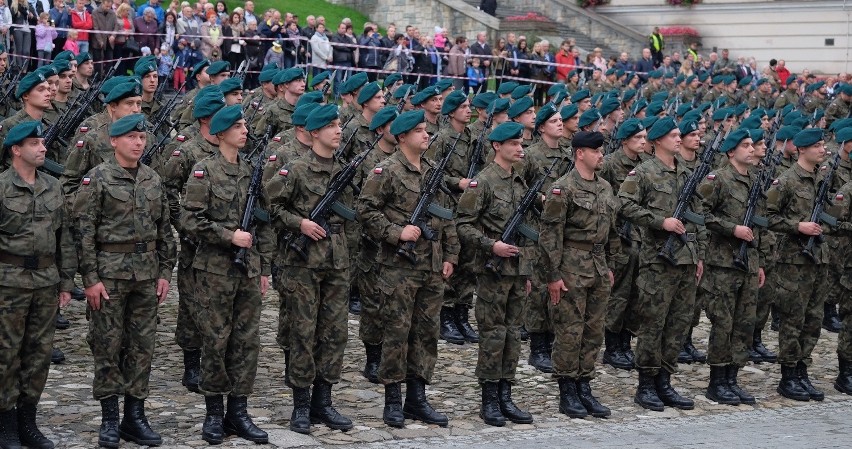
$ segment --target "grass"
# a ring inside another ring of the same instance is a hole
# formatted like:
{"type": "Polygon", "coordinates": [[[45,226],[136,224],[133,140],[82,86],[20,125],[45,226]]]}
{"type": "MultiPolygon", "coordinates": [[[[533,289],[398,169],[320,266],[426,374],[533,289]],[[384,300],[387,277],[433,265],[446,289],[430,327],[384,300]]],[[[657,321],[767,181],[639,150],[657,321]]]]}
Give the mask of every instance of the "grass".
{"type": "MultiPolygon", "coordinates": [[[[352,20],[354,33],[359,34],[363,29],[363,25],[368,21],[368,17],[351,8],[332,4],[319,0],[255,0],[255,13],[259,15],[268,9],[274,8],[282,12],[282,16],[286,12],[290,12],[299,16],[299,25],[305,26],[307,15],[324,16],[328,30],[333,33],[342,19],[348,17],[352,20]]],[[[229,11],[238,6],[242,6],[244,2],[231,0],[226,2],[229,11]]]]}

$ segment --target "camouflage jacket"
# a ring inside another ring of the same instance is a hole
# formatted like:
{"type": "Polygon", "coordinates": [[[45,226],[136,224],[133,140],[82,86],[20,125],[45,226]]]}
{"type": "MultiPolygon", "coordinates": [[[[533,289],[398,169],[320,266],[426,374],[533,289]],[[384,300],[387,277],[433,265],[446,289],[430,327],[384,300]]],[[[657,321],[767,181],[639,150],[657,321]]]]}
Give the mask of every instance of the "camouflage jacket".
{"type": "MultiPolygon", "coordinates": [[[[630,159],[622,149],[610,154],[605,157],[602,170],[597,174],[608,182],[615,193],[618,190],[630,171],[634,170],[638,165],[652,157],[654,157],[641,152],[636,160],[630,159]]],[[[639,233],[639,228],[631,225],[629,234],[631,242],[641,242],[641,237],[639,233]]],[[[619,214],[617,218],[617,224],[620,230],[624,223],[623,217],[619,214]]]]}
{"type": "Polygon", "coordinates": [[[201,136],[191,140],[185,141],[168,155],[161,168],[160,172],[170,213],[171,223],[179,233],[183,234],[181,219],[181,209],[180,198],[185,184],[192,172],[193,167],[200,161],[208,157],[218,154],[218,146],[211,143],[201,136]]]}
{"type": "Polygon", "coordinates": [[[375,132],[369,130],[369,123],[362,114],[357,114],[342,132],[341,146],[348,141],[349,143],[342,156],[345,161],[349,161],[366,148],[367,144],[373,140],[376,136],[375,132]]]}
{"type": "Polygon", "coordinates": [[[263,133],[268,125],[272,124],[272,135],[278,134],[279,132],[288,130],[293,127],[292,120],[292,115],[296,106],[289,104],[285,99],[277,99],[266,104],[265,102],[264,111],[258,111],[258,115],[263,114],[257,121],[254,128],[257,133],[263,133]]]}
{"type": "Polygon", "coordinates": [[[264,166],[263,179],[263,183],[265,184],[276,176],[281,168],[292,161],[311,152],[311,147],[294,138],[292,140],[284,141],[284,144],[277,147],[273,151],[268,157],[264,166]]]}
{"type": "Polygon", "coordinates": [[[831,125],[835,120],[847,118],[850,114],[850,109],[852,109],[852,105],[844,101],[840,97],[836,97],[828,106],[825,114],[827,125],[831,125]]]}
{"type": "Polygon", "coordinates": [[[825,109],[828,104],[827,99],[823,97],[818,97],[812,93],[811,95],[807,97],[804,103],[803,112],[807,115],[812,115],[816,109],[825,109]]]}
{"type": "Polygon", "coordinates": [[[800,100],[800,96],[794,91],[788,90],[783,91],[785,92],[780,93],[773,103],[773,109],[780,110],[784,108],[787,104],[791,104],[795,107],[797,107],[800,100]]]}
{"type": "MultiPolygon", "coordinates": [[[[0,121],[0,142],[4,141],[9,130],[19,124],[28,121],[35,121],[24,109],[22,109],[10,117],[9,117],[0,121]]],[[[0,148],[0,170],[9,169],[11,158],[6,156],[4,148],[0,148]]],[[[46,157],[55,161],[57,160],[58,152],[48,149],[46,157]]],[[[44,130],[49,129],[51,122],[49,122],[45,116],[41,121],[44,130]]]]}
{"type": "Polygon", "coordinates": [[[36,182],[31,186],[23,180],[13,168],[0,173],[0,253],[26,257],[39,257],[54,256],[56,264],[40,269],[29,269],[0,262],[0,286],[33,289],[46,287],[60,283],[60,291],[69,291],[73,286],[73,279],[77,266],[76,252],[71,234],[67,225],[69,221],[64,211],[61,189],[58,181],[49,175],[36,171],[36,182]]]}
{"type": "Polygon", "coordinates": [[[543,194],[548,191],[553,182],[554,182],[568,172],[569,167],[573,166],[573,153],[570,145],[566,146],[564,142],[560,139],[558,148],[551,148],[542,140],[525,149],[523,158],[515,164],[515,167],[524,179],[527,185],[532,185],[538,177],[543,176],[556,158],[562,159],[548,176],[540,191],[543,194]]]}
{"type": "MultiPolygon", "coordinates": [[[[454,155],[449,158],[444,174],[445,181],[450,190],[459,195],[462,191],[459,187],[459,183],[463,178],[467,178],[474,142],[470,129],[466,127],[462,132],[454,151],[454,155]]],[[[452,146],[459,133],[450,126],[448,126],[440,130],[437,137],[425,154],[426,158],[438,162],[444,157],[452,146]]]]}
{"type": "Polygon", "coordinates": [[[75,222],[74,229],[80,256],[79,269],[86,287],[96,284],[103,278],[129,280],[171,279],[172,270],[176,262],[176,244],[169,221],[168,208],[159,176],[149,167],[140,164],[136,177],[112,160],[97,165],[83,178],[74,203],[73,214],[75,222]],[[119,250],[106,245],[123,245],[131,248],[119,250]]]}
{"type": "Polygon", "coordinates": [[[356,108],[353,104],[349,103],[350,104],[344,104],[340,107],[339,112],[339,119],[341,123],[346,123],[351,118],[356,116],[360,114],[360,110],[356,108]]]}
{"type": "Polygon", "coordinates": [[[749,96],[747,104],[750,109],[758,108],[771,109],[774,105],[774,100],[771,93],[765,94],[759,91],[755,91],[749,96]]]}
{"type": "MultiPolygon", "coordinates": [[[[798,164],[794,164],[791,168],[779,175],[767,193],[767,217],[769,221],[769,229],[777,233],[778,243],[778,263],[801,265],[812,264],[811,260],[802,254],[803,247],[809,237],[798,233],[798,223],[809,221],[818,187],[818,171],[808,172],[798,164]]],[[[815,245],[813,255],[823,263],[827,262],[826,252],[822,251],[821,245],[815,245]]]]}
{"type": "Polygon", "coordinates": [[[153,122],[160,110],[163,106],[160,102],[152,98],[151,102],[146,102],[143,100],[141,104],[141,113],[145,115],[148,121],[153,123],[153,122]]]}
{"type": "Polygon", "coordinates": [[[185,93],[179,104],[171,110],[171,123],[177,122],[183,124],[179,128],[187,126],[193,122],[192,117],[193,100],[203,86],[196,86],[196,87],[185,93]]]}

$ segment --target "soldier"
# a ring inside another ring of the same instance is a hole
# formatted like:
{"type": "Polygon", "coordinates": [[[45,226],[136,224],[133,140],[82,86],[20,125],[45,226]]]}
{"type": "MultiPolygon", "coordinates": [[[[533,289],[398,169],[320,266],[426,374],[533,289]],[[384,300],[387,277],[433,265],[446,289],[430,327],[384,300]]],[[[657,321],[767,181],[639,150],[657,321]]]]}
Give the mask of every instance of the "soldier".
{"type": "Polygon", "coordinates": [[[576,105],[569,105],[560,108],[560,117],[563,123],[563,134],[560,140],[560,145],[570,148],[570,143],[572,140],[575,133],[579,131],[579,111],[576,105]]]}
{"type": "Polygon", "coordinates": [[[157,315],[158,305],[166,299],[176,256],[176,248],[168,217],[168,207],[159,176],[150,168],[139,163],[146,139],[144,115],[131,113],[110,125],[110,144],[115,150],[113,158],[97,165],[84,176],[73,207],[76,240],[80,250],[79,270],[83,277],[90,319],[90,329],[87,339],[95,360],[93,397],[100,401],[103,415],[98,442],[103,447],[118,447],[120,437],[141,445],[161,445],[162,437],[151,429],[144,412],[144,402],[149,393],[148,384],[156,340],[157,315]],[[124,393],[124,415],[119,427],[118,396],[124,393]]]}
{"type": "Polygon", "coordinates": [[[767,209],[769,229],[779,234],[777,265],[775,269],[777,275],[774,279],[778,281],[777,302],[780,319],[778,361],[781,365],[782,378],[777,389],[778,393],[787,398],[802,401],[814,400],[821,401],[825,395],[813,386],[809,379],[807,369],[811,361],[811,353],[819,337],[827,285],[823,280],[826,275],[827,253],[818,245],[814,245],[811,258],[802,252],[802,247],[810,238],[819,236],[824,232],[819,223],[807,221],[813,207],[818,186],[818,167],[825,158],[825,153],[822,130],[811,128],[798,132],[792,141],[800,155],[795,165],[777,178],[767,193],[767,209]]]}
{"type": "Polygon", "coordinates": [[[317,107],[322,104],[316,103],[306,103],[304,104],[298,104],[291,118],[293,126],[293,136],[289,139],[279,136],[273,137],[273,142],[267,146],[267,152],[271,153],[268,157],[265,165],[263,178],[264,184],[275,176],[277,176],[279,169],[289,162],[309,152],[312,144],[312,139],[310,133],[305,130],[307,116],[317,107]]]}
{"type": "Polygon", "coordinates": [[[623,121],[624,116],[624,112],[621,107],[620,101],[616,98],[608,98],[603,100],[599,109],[599,112],[602,118],[601,124],[598,131],[604,135],[605,139],[605,151],[610,145],[610,141],[614,138],[613,131],[617,129],[619,124],[623,121]]]}
{"type": "Polygon", "coordinates": [[[522,145],[525,149],[534,144],[537,140],[534,135],[536,119],[536,111],[535,111],[532,98],[528,97],[524,97],[512,103],[508,110],[508,118],[513,121],[524,125],[524,129],[522,139],[522,145]]]}
{"type": "MultiPolygon", "coordinates": [[[[482,136],[484,138],[492,131],[495,126],[492,118],[492,129],[486,130],[483,129],[487,120],[489,107],[492,102],[498,98],[494,92],[484,92],[474,96],[471,101],[471,107],[475,109],[477,116],[476,121],[469,125],[470,131],[473,138],[478,139],[482,136]]],[[[490,151],[487,144],[483,146],[484,150],[484,155],[488,155],[490,151]]],[[[554,86],[562,86],[558,84],[554,86]]]]}
{"type": "Polygon", "coordinates": [[[675,209],[679,194],[690,175],[690,171],[675,158],[681,141],[680,132],[671,118],[666,117],[658,120],[647,134],[654,146],[654,158],[644,162],[629,172],[619,191],[621,202],[620,214],[637,226],[641,226],[642,244],[640,248],[640,262],[637,286],[639,290],[638,311],[639,328],[635,364],[639,372],[639,384],[634,401],[648,410],[662,411],[665,405],[687,410],[694,407],[693,401],[678,394],[671,386],[670,377],[677,369],[677,356],[689,326],[694,306],[696,286],[703,272],[703,249],[695,226],[669,216],[675,209]],[[674,248],[668,255],[675,263],[668,263],[658,255],[671,234],[681,235],[683,239],[675,239],[674,248]]]}
{"type": "Polygon", "coordinates": [[[527,189],[526,182],[512,166],[522,158],[521,138],[523,126],[509,121],[496,127],[489,137],[496,159],[479,173],[462,195],[457,208],[458,235],[463,248],[470,248],[474,254],[471,268],[477,275],[477,288],[476,317],[482,333],[476,372],[482,391],[481,418],[489,425],[504,426],[507,418],[514,423],[529,424],[533,422],[532,415],[514,405],[511,396],[511,386],[514,380],[521,347],[519,331],[523,315],[523,305],[531,289],[530,278],[535,257],[535,249],[531,244],[517,245],[501,241],[500,237],[510,217],[516,213],[527,189]],[[486,268],[486,263],[491,264],[493,270],[486,268]]]}
{"type": "Polygon", "coordinates": [[[579,114],[583,113],[592,107],[592,103],[588,89],[581,89],[571,95],[571,99],[570,100],[572,105],[577,105],[579,114]]]}
{"type": "Polygon", "coordinates": [[[767,78],[762,78],[757,81],[757,90],[749,96],[747,105],[749,109],[762,108],[769,109],[773,107],[774,103],[772,96],[772,87],[767,78]]]}
{"type": "Polygon", "coordinates": [[[0,351],[0,383],[3,394],[0,403],[0,446],[12,448],[28,447],[52,449],[55,445],[43,435],[36,425],[37,406],[48,376],[55,325],[57,305],[65,306],[70,302],[76,263],[75,251],[62,204],[61,190],[56,179],[37,170],[43,163],[46,152],[42,142],[43,128],[38,121],[26,121],[12,127],[6,137],[0,158],[10,158],[10,168],[0,174],[0,230],[0,268],[5,273],[0,283],[0,297],[4,306],[0,337],[4,348],[0,351]]]}
{"type": "MultiPolygon", "coordinates": [[[[326,86],[329,86],[329,90],[332,82],[331,77],[332,72],[326,70],[316,74],[311,79],[309,86],[312,92],[313,91],[322,93],[326,86]]],[[[389,83],[386,80],[385,85],[389,84],[393,85],[393,80],[389,83]]],[[[401,75],[396,79],[401,80],[401,75]]],[[[325,102],[327,98],[323,98],[323,102],[325,102]]],[[[398,73],[395,74],[399,75],[398,73]]]]}
{"type": "Polygon", "coordinates": [[[592,132],[599,128],[599,124],[602,120],[597,108],[591,108],[582,113],[579,118],[578,123],[578,127],[580,131],[592,132]]]}
{"type": "MultiPolygon", "coordinates": [[[[193,71],[190,75],[194,75],[200,88],[206,87],[208,85],[218,85],[225,80],[229,78],[230,70],[230,63],[225,61],[210,62],[208,67],[201,67],[200,72],[193,71]]],[[[188,126],[193,123],[191,102],[192,98],[187,99],[188,103],[182,111],[179,122],[179,128],[188,126]]]]}
{"type": "Polygon", "coordinates": [[[354,74],[342,83],[339,92],[343,105],[340,109],[339,113],[341,122],[345,123],[360,112],[360,106],[356,101],[358,97],[360,89],[368,82],[368,77],[366,72],[359,72],[354,74]]]}
{"type": "MultiPolygon", "coordinates": [[[[393,102],[393,95],[404,83],[402,76],[399,72],[395,72],[388,75],[383,81],[383,90],[385,93],[388,105],[394,105],[398,102],[393,102]]],[[[321,86],[317,85],[314,90],[322,90],[321,86]]],[[[314,77],[315,81],[318,77],[314,77]]],[[[492,95],[497,96],[493,92],[492,95]]]]}
{"type": "Polygon", "coordinates": [[[257,109],[262,98],[263,104],[270,104],[277,98],[277,93],[272,80],[279,70],[275,64],[266,64],[261,70],[258,76],[258,80],[260,83],[260,88],[254,90],[244,98],[243,103],[244,108],[251,106],[251,108],[257,109]]]}
{"type": "Polygon", "coordinates": [[[342,158],[347,161],[362,151],[372,139],[373,134],[369,129],[370,122],[376,113],[383,108],[386,104],[384,97],[379,86],[378,82],[370,82],[360,89],[357,100],[357,104],[361,106],[360,113],[356,114],[353,119],[342,132],[342,142],[349,143],[347,147],[342,149],[342,158]]]}
{"type": "Polygon", "coordinates": [[[73,79],[73,90],[70,98],[75,99],[81,94],[84,93],[90,89],[90,80],[94,73],[94,63],[91,55],[87,52],[81,52],[74,58],[77,67],[73,79]]]}
{"type": "Polygon", "coordinates": [[[830,126],[835,120],[849,118],[852,111],[852,84],[844,84],[837,89],[838,91],[837,97],[827,107],[825,116],[827,126],[830,126]]]}
{"type": "MultiPolygon", "coordinates": [[[[52,97],[51,102],[52,107],[46,112],[47,120],[53,123],[57,123],[59,119],[66,113],[68,106],[68,97],[72,89],[72,76],[73,72],[67,61],[59,61],[52,64],[57,73],[56,78],[57,78],[56,91],[52,97]]],[[[57,162],[64,163],[63,154],[57,154],[57,162]]]]}
{"type": "Polygon", "coordinates": [[[247,140],[247,130],[240,105],[223,107],[211,119],[209,132],[219,140],[219,153],[197,162],[185,185],[181,216],[185,233],[197,242],[196,255],[192,262],[195,292],[192,298],[191,311],[196,318],[195,323],[202,337],[202,361],[200,389],[205,398],[206,415],[202,430],[202,439],[211,444],[222,444],[226,432],[257,443],[267,443],[268,435],[254,424],[247,412],[247,397],[253,390],[259,350],[259,322],[262,298],[269,286],[270,260],[273,238],[267,224],[258,223],[254,238],[249,230],[239,229],[253,168],[238,155],[247,140]],[[239,267],[234,263],[234,246],[247,250],[243,266],[239,267]],[[224,411],[223,397],[228,394],[227,415],[224,411]]]}
{"type": "Polygon", "coordinates": [[[827,91],[824,80],[814,83],[807,86],[806,91],[809,94],[806,99],[802,108],[802,111],[807,115],[813,115],[817,109],[825,109],[828,104],[827,97],[827,91]]]}
{"type": "Polygon", "coordinates": [[[226,105],[242,104],[243,99],[242,94],[243,89],[242,80],[239,78],[228,78],[220,83],[217,87],[218,87],[224,96],[226,105]]]}
{"type": "Polygon", "coordinates": [[[612,412],[597,401],[592,392],[589,381],[595,376],[595,361],[602,342],[607,301],[614,281],[613,273],[607,265],[611,255],[619,252],[620,245],[615,226],[618,203],[608,182],[596,174],[603,166],[602,147],[605,139],[601,133],[581,131],[574,136],[572,143],[575,160],[574,170],[564,175],[551,185],[546,197],[541,218],[541,244],[542,270],[545,274],[551,315],[555,335],[553,369],[560,390],[559,411],[573,418],[581,418],[590,414],[596,417],[608,417],[612,412]]]}
{"type": "MultiPolygon", "coordinates": [[[[841,248],[840,256],[843,273],[839,283],[840,289],[839,299],[840,305],[840,315],[844,318],[838,337],[837,351],[839,371],[833,387],[844,394],[852,394],[852,301],[849,292],[852,288],[852,280],[846,267],[850,265],[849,246],[841,248]]],[[[831,213],[837,217],[840,222],[839,228],[844,234],[849,232],[852,228],[852,182],[848,182],[836,192],[834,199],[834,206],[831,213]]],[[[836,131],[835,140],[840,146],[840,150],[847,154],[852,150],[852,127],[846,127],[836,131]]]]}
{"type": "MultiPolygon", "coordinates": [[[[614,280],[605,318],[604,338],[605,348],[603,362],[619,369],[629,370],[633,368],[634,353],[631,349],[631,337],[637,332],[635,320],[638,291],[635,286],[639,263],[639,248],[641,241],[639,230],[633,223],[619,215],[616,220],[616,224],[621,242],[622,251],[614,254],[611,259],[613,270],[614,280]]],[[[647,132],[639,119],[631,118],[622,123],[618,130],[616,137],[621,143],[621,149],[605,157],[600,176],[609,182],[613,189],[620,188],[628,173],[649,157],[645,148],[647,144],[647,132]]]]}
{"type": "Polygon", "coordinates": [[[787,81],[786,89],[778,95],[773,104],[773,109],[780,110],[789,104],[797,108],[800,103],[799,89],[800,85],[798,79],[795,75],[790,75],[787,81]]]}
{"type": "Polygon", "coordinates": [[[264,114],[257,122],[255,127],[256,133],[263,133],[268,125],[272,125],[272,135],[288,130],[293,127],[291,117],[299,98],[305,91],[305,75],[301,68],[295,67],[279,72],[272,81],[276,88],[278,97],[265,108],[264,114]]]}
{"type": "MultiPolygon", "coordinates": [[[[392,122],[390,132],[397,138],[399,150],[377,166],[365,183],[358,202],[358,214],[363,219],[365,234],[380,244],[375,289],[384,307],[383,316],[384,338],[378,379],[385,385],[384,423],[394,427],[403,427],[406,417],[446,427],[448,423],[447,416],[434,410],[425,396],[425,384],[431,382],[437,357],[438,317],[443,295],[443,281],[451,276],[458,261],[459,246],[454,221],[431,217],[430,226],[435,231],[434,240],[420,239],[421,229],[407,222],[419,199],[424,179],[428,179],[436,164],[423,157],[429,139],[424,121],[425,111],[412,111],[402,114],[392,122]],[[399,244],[413,243],[413,263],[397,255],[399,244]],[[401,404],[400,384],[404,379],[407,383],[405,406],[401,404]]],[[[438,203],[446,205],[447,198],[441,192],[437,196],[438,203]]]]}
{"type": "MultiPolygon", "coordinates": [[[[43,71],[37,70],[29,73],[22,78],[15,89],[15,98],[22,102],[22,108],[16,113],[0,122],[0,140],[4,140],[8,131],[15,126],[26,121],[40,121],[46,130],[50,125],[45,116],[47,110],[51,108],[51,89],[43,71]]],[[[0,169],[6,169],[10,161],[0,159],[0,169]]],[[[45,160],[52,159],[48,153],[45,160]]]]}
{"type": "Polygon", "coordinates": [[[157,71],[157,59],[153,56],[146,56],[139,59],[134,66],[134,75],[138,78],[142,88],[142,92],[141,113],[144,114],[149,122],[153,122],[160,109],[162,106],[154,96],[158,86],[159,79],[157,71]]]}
{"type": "Polygon", "coordinates": [[[729,163],[706,176],[697,189],[702,199],[702,210],[710,236],[705,261],[707,269],[700,288],[706,300],[707,314],[712,323],[707,361],[710,366],[710,379],[706,394],[707,398],[724,405],[755,404],[755,398],[737,385],[737,371],[748,363],[748,348],[751,342],[755,318],[758,290],[765,282],[764,257],[752,243],[756,238],[756,231],[742,224],[749,204],[752,184],[758,182],[757,171],[750,169],[754,163],[754,151],[753,142],[748,131],[741,128],[729,135],[722,144],[719,151],[727,156],[729,163]],[[739,250],[745,242],[747,251],[742,259],[739,250]]]}
{"type": "Polygon", "coordinates": [[[411,97],[410,102],[412,105],[424,111],[424,119],[426,122],[426,130],[430,138],[435,136],[440,132],[439,119],[442,107],[443,98],[435,85],[422,90],[411,97]]]}
{"type": "MultiPolygon", "coordinates": [[[[171,112],[171,122],[181,122],[181,118],[187,108],[191,109],[193,99],[202,88],[211,84],[210,76],[207,72],[211,62],[205,58],[204,60],[197,62],[189,72],[186,78],[195,84],[194,88],[185,93],[179,104],[171,112]]],[[[178,129],[182,129],[186,125],[182,125],[178,129]]]]}
{"type": "Polygon", "coordinates": [[[648,83],[643,86],[641,92],[641,98],[645,99],[646,101],[651,102],[651,99],[656,93],[664,91],[662,84],[662,79],[663,75],[662,71],[658,70],[654,70],[647,74],[648,78],[648,83]]]}

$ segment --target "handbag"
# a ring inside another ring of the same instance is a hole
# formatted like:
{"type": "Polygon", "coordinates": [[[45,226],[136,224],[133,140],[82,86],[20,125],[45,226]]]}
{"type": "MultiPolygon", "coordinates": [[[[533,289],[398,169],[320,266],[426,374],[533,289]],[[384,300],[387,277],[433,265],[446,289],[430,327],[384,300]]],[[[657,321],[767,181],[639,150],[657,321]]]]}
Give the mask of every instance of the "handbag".
{"type": "Polygon", "coordinates": [[[133,54],[141,54],[141,49],[138,43],[135,39],[135,38],[131,36],[126,40],[125,45],[125,49],[133,54]]]}

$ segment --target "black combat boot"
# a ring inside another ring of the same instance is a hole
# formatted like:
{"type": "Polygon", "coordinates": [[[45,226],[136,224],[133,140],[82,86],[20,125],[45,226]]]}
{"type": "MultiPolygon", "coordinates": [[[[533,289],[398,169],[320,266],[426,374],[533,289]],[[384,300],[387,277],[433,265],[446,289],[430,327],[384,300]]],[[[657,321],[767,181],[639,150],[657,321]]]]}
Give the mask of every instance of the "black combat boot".
{"type": "Polygon", "coordinates": [[[353,428],[352,420],[342,415],[333,407],[331,395],[332,384],[321,380],[316,380],[314,384],[312,398],[311,396],[310,417],[312,423],[322,423],[332,429],[347,431],[353,428]]]}
{"type": "Polygon", "coordinates": [[[780,327],[780,313],[775,305],[772,305],[770,309],[771,313],[771,317],[770,330],[778,332],[780,327]]]}
{"type": "Polygon", "coordinates": [[[520,336],[521,341],[528,341],[529,339],[529,333],[525,327],[524,325],[521,325],[519,330],[520,336]]]}
{"type": "Polygon", "coordinates": [[[17,408],[17,430],[20,442],[23,445],[33,449],[52,449],[55,447],[53,442],[46,438],[38,428],[36,421],[37,410],[35,405],[31,404],[19,404],[17,408]]]}
{"type": "Polygon", "coordinates": [[[585,418],[588,414],[586,409],[581,402],[579,398],[575,379],[571,379],[566,377],[558,377],[557,379],[560,393],[559,398],[559,412],[564,414],[572,418],[585,418]]]}
{"type": "Polygon", "coordinates": [[[693,362],[698,363],[706,363],[706,354],[698,350],[694,345],[692,339],[692,334],[693,330],[691,327],[688,333],[684,344],[684,348],[689,354],[693,362]]]}
{"type": "Polygon", "coordinates": [[[293,388],[289,378],[290,372],[290,357],[289,348],[285,348],[283,351],[284,355],[284,361],[285,365],[284,374],[284,379],[285,386],[290,387],[288,388],[293,388]]]}
{"type": "Polygon", "coordinates": [[[77,301],[82,301],[86,300],[85,292],[82,288],[75,285],[71,290],[71,298],[77,301]]]}
{"type": "Polygon", "coordinates": [[[609,331],[610,330],[605,330],[605,350],[603,354],[603,363],[608,364],[617,369],[629,370],[633,368],[633,364],[630,363],[623,351],[623,343],[620,335],[609,331]]]}
{"type": "Polygon", "coordinates": [[[726,375],[726,366],[714,366],[710,365],[710,377],[708,386],[705,395],[709,399],[718,403],[728,405],[739,405],[741,402],[739,396],[731,390],[726,375]]]}
{"type": "Polygon", "coordinates": [[[600,403],[593,394],[590,385],[590,378],[580,378],[577,382],[577,386],[578,396],[582,404],[590,415],[594,417],[603,418],[609,417],[611,413],[610,409],[600,403]]]}
{"type": "Polygon", "coordinates": [[[465,341],[464,337],[460,332],[455,323],[455,312],[453,307],[447,307],[445,306],[441,308],[440,315],[440,337],[449,343],[460,345],[464,345],[465,341]]]}
{"type": "Polygon", "coordinates": [[[289,428],[292,431],[303,434],[309,434],[311,422],[310,418],[311,398],[311,392],[309,387],[303,388],[297,388],[293,387],[293,397],[294,405],[289,428]]]}
{"type": "Polygon", "coordinates": [[[834,333],[839,333],[842,327],[842,323],[839,317],[837,310],[837,306],[833,304],[824,303],[824,318],[823,316],[822,326],[826,331],[834,333]]]}
{"type": "Polygon", "coordinates": [[[119,424],[119,409],[117,396],[113,396],[100,401],[102,409],[102,423],[99,429],[99,435],[98,442],[100,447],[114,448],[118,448],[120,443],[119,424]]]}
{"type": "Polygon", "coordinates": [[[141,399],[126,395],[124,402],[124,414],[119,429],[120,436],[125,440],[144,446],[158,446],[162,444],[162,440],[161,436],[152,430],[148,421],[144,413],[144,399],[141,399]]]}
{"type": "Polygon", "coordinates": [[[628,330],[624,329],[619,333],[622,345],[621,346],[622,352],[633,367],[635,367],[635,355],[632,349],[631,344],[632,334],[628,330]]]}
{"type": "Polygon", "coordinates": [[[848,361],[838,358],[839,368],[839,372],[834,384],[835,389],[847,395],[852,395],[852,364],[848,361]]]}
{"type": "Polygon", "coordinates": [[[683,410],[692,410],[694,407],[694,401],[691,400],[680,395],[671,385],[670,381],[671,373],[661,367],[655,378],[655,385],[658,396],[665,405],[674,407],[683,410]]]}
{"type": "Polygon", "coordinates": [[[223,424],[223,429],[227,435],[235,435],[246,440],[261,444],[268,444],[268,434],[256,426],[247,412],[247,396],[234,396],[228,395],[227,410],[223,424]]]}
{"type": "Polygon", "coordinates": [[[350,288],[349,303],[349,313],[356,315],[360,315],[361,311],[361,297],[359,289],[354,285],[350,288]]]}
{"type": "Polygon", "coordinates": [[[808,394],[811,400],[816,401],[820,401],[824,400],[824,393],[821,391],[816,389],[810,381],[807,370],[807,366],[803,361],[799,361],[796,368],[799,379],[799,382],[802,387],[808,394]]]}
{"type": "Polygon", "coordinates": [[[501,411],[498,400],[498,384],[494,382],[484,382],[481,384],[482,388],[481,399],[480,416],[487,425],[499,427],[505,426],[506,420],[501,411]]]}
{"type": "Polygon", "coordinates": [[[222,395],[205,395],[206,414],[202,429],[202,439],[212,445],[216,445],[221,444],[224,440],[224,427],[223,423],[224,415],[224,401],[222,395]]]}
{"type": "Polygon", "coordinates": [[[755,352],[759,354],[762,360],[769,363],[775,363],[777,360],[777,355],[771,351],[763,344],[761,334],[762,334],[761,330],[756,328],[753,335],[753,347],[755,352]]]}
{"type": "Polygon", "coordinates": [[[70,327],[70,322],[62,315],[60,310],[57,308],[56,320],[55,325],[56,329],[62,330],[67,329],[70,327]]]}
{"type": "Polygon", "coordinates": [[[195,349],[191,350],[184,350],[183,355],[184,371],[182,379],[182,385],[186,387],[189,391],[196,393],[200,393],[199,387],[200,383],[201,369],[200,365],[201,351],[200,349],[195,349]]]}
{"type": "Polygon", "coordinates": [[[650,374],[648,371],[639,369],[638,384],[636,393],[634,397],[634,402],[644,408],[653,411],[664,411],[664,405],[657,393],[654,380],[654,375],[650,374]]]}
{"type": "Polygon", "coordinates": [[[0,448],[5,449],[22,449],[21,443],[19,439],[18,420],[18,414],[17,409],[14,408],[0,413],[0,448]]]}
{"type": "Polygon", "coordinates": [[[533,418],[531,414],[517,407],[512,398],[512,383],[507,379],[501,379],[498,384],[498,399],[501,413],[512,422],[518,424],[530,424],[533,422],[533,418]]]}
{"type": "Polygon", "coordinates": [[[404,418],[420,420],[428,424],[436,424],[445,428],[448,424],[448,417],[434,409],[427,400],[425,393],[425,381],[416,377],[406,380],[406,397],[403,409],[404,418]]]}
{"type": "Polygon", "coordinates": [[[466,342],[473,343],[479,343],[479,336],[474,328],[469,322],[469,312],[470,306],[466,305],[457,305],[454,307],[455,313],[455,323],[457,328],[462,335],[466,342]]]}
{"type": "Polygon", "coordinates": [[[537,333],[530,333],[530,354],[528,360],[529,364],[543,373],[553,373],[552,361],[548,352],[548,339],[546,333],[537,333]]]}
{"type": "Polygon", "coordinates": [[[51,362],[55,364],[59,364],[65,361],[66,358],[63,352],[59,349],[55,347],[52,348],[51,357],[51,362]]]}
{"type": "Polygon", "coordinates": [[[776,390],[779,394],[786,398],[801,401],[809,401],[811,398],[810,394],[803,388],[799,380],[799,376],[797,372],[796,366],[789,366],[781,365],[781,379],[776,390]]]}
{"type": "Polygon", "coordinates": [[[397,383],[385,384],[385,403],[383,411],[383,419],[384,423],[392,427],[399,428],[403,428],[405,424],[404,422],[405,418],[402,411],[402,400],[401,396],[400,383],[396,382],[397,383]]]}
{"type": "Polygon", "coordinates": [[[726,378],[731,391],[738,396],[742,404],[753,405],[757,403],[755,397],[744,390],[738,385],[738,376],[739,366],[731,364],[726,367],[726,378]]]}
{"type": "Polygon", "coordinates": [[[377,343],[377,345],[365,343],[366,363],[362,373],[369,382],[376,384],[380,383],[378,376],[378,369],[381,359],[382,345],[377,343]]]}

